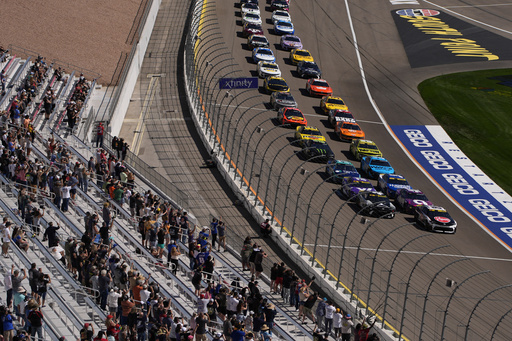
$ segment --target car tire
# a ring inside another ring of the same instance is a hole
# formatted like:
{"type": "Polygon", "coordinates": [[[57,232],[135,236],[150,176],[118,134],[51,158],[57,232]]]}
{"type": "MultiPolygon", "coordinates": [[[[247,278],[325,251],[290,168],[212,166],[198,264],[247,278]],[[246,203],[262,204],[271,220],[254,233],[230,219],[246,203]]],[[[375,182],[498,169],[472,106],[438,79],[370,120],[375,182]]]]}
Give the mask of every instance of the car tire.
{"type": "Polygon", "coordinates": [[[396,213],[395,212],[391,212],[385,217],[388,219],[393,219],[395,217],[396,213]]]}

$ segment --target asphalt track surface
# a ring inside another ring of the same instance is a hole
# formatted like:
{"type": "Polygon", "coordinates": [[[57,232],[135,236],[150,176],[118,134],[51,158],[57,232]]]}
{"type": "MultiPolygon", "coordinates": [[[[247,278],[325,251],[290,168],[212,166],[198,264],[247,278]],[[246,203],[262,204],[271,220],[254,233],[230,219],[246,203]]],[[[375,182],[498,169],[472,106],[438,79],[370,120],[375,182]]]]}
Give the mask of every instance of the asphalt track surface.
{"type": "MultiPolygon", "coordinates": [[[[343,97],[369,139],[374,140],[399,174],[404,174],[412,186],[423,190],[433,203],[446,207],[459,224],[457,235],[430,234],[413,225],[408,225],[387,239],[380,249],[396,250],[406,245],[410,254],[400,256],[392,269],[391,287],[386,317],[394,328],[399,329],[405,289],[411,269],[423,254],[439,246],[451,245],[435,252],[444,255],[430,256],[418,266],[411,281],[403,332],[408,339],[417,339],[425,290],[436,272],[460,255],[472,258],[449,267],[448,271],[441,273],[429,296],[423,339],[438,340],[444,311],[454,289],[445,288],[443,281],[448,277],[462,284],[450,304],[445,339],[452,340],[461,339],[469,314],[480,298],[494,289],[512,282],[510,253],[457,207],[421,173],[389,134],[368,98],[362,81],[344,1],[318,1],[292,0],[290,11],[296,31],[321,68],[336,95],[343,97]],[[425,234],[429,236],[409,242],[415,238],[425,234]],[[490,273],[475,275],[487,269],[490,273]]],[[[442,74],[483,69],[512,67],[511,61],[476,62],[411,68],[389,11],[404,8],[424,8],[439,9],[432,3],[423,2],[419,5],[392,6],[388,1],[350,1],[349,6],[370,93],[389,125],[424,125],[437,123],[425,106],[417,90],[418,83],[425,79],[442,74]]],[[[335,140],[333,132],[319,109],[320,98],[312,98],[305,95],[305,81],[294,76],[294,67],[287,62],[288,53],[278,49],[279,37],[273,34],[271,24],[265,20],[270,18],[271,12],[264,10],[265,4],[261,3],[265,34],[270,41],[282,71],[310,125],[321,129],[338,158],[354,161],[348,151],[349,144],[335,140]]],[[[478,21],[472,23],[510,39],[512,28],[512,5],[503,1],[481,6],[462,1],[443,1],[436,4],[478,21]],[[483,25],[490,22],[496,29],[483,25]]],[[[220,28],[223,38],[246,76],[255,75],[255,65],[248,59],[251,55],[239,33],[241,31],[239,9],[232,0],[216,2],[220,28]]],[[[471,323],[470,339],[483,339],[491,333],[497,321],[484,320],[491,316],[502,316],[510,307],[511,290],[503,289],[479,306],[471,323]]],[[[300,196],[310,202],[315,212],[320,212],[327,197],[328,201],[322,217],[329,221],[344,201],[330,194],[337,186],[323,181],[320,174],[308,177],[308,184],[302,188],[300,196]]],[[[294,151],[286,137],[292,134],[284,128],[277,128],[265,135],[266,143],[261,143],[262,150],[268,147],[268,152],[263,156],[268,159],[280,152],[274,167],[290,175],[303,162],[298,158],[285,163],[285,159],[294,151]]],[[[375,287],[385,290],[387,275],[396,253],[381,254],[377,262],[370,304],[382,316],[383,296],[375,287]]],[[[379,220],[359,245],[365,248],[374,249],[384,236],[398,226],[411,223],[411,216],[399,214],[394,220],[379,220]]],[[[358,295],[365,300],[373,251],[359,255],[360,262],[355,281],[358,295]]],[[[352,231],[349,244],[352,248],[346,250],[344,262],[353,264],[358,240],[356,232],[352,231]]],[[[341,233],[356,210],[348,204],[336,223],[341,233]]],[[[318,259],[322,258],[321,250],[329,243],[329,225],[318,234],[318,259]]],[[[352,269],[344,266],[340,280],[352,281],[352,269]]],[[[304,167],[312,173],[318,172],[319,165],[306,163],[304,167]]],[[[296,189],[302,185],[303,176],[297,175],[292,181],[296,189]]],[[[511,322],[504,319],[500,327],[504,333],[511,322]]],[[[267,130],[273,128],[268,121],[272,114],[267,113],[267,121],[262,122],[267,130]]],[[[308,235],[306,245],[314,245],[313,235],[308,235]]],[[[359,238],[365,227],[355,222],[359,231],[359,238]]],[[[505,339],[505,333],[495,339],[505,339]]]]}

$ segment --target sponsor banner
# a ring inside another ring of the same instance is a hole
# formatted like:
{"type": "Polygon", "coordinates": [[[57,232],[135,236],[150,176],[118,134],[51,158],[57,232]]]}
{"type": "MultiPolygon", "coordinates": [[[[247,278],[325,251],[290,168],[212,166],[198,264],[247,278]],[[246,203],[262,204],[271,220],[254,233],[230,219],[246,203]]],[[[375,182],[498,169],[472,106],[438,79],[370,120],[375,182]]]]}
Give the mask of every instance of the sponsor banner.
{"type": "Polygon", "coordinates": [[[455,144],[441,126],[391,126],[394,133],[416,161],[454,200],[484,226],[488,232],[505,246],[512,251],[512,197],[504,191],[477,167],[455,144]]]}
{"type": "Polygon", "coordinates": [[[455,63],[479,61],[512,60],[512,45],[510,40],[497,34],[493,33],[438,10],[430,9],[408,9],[398,9],[391,12],[412,68],[455,63]]]}
{"type": "Polygon", "coordinates": [[[219,85],[220,89],[257,89],[258,87],[258,78],[256,77],[245,77],[243,78],[221,78],[219,81],[219,85]]]}

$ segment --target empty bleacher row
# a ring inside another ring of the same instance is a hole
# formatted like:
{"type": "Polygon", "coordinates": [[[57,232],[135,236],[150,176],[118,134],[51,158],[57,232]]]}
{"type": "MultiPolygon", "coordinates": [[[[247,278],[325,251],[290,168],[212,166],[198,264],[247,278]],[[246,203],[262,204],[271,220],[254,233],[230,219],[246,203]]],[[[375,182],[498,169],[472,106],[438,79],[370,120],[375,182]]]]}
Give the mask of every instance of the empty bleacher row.
{"type": "MultiPolygon", "coordinates": [[[[38,205],[46,209],[46,214],[40,221],[42,230],[51,224],[60,226],[58,246],[64,251],[68,240],[81,240],[85,230],[84,222],[87,212],[99,211],[105,202],[109,202],[118,214],[110,232],[112,240],[107,247],[114,247],[112,252],[137,272],[155,282],[164,298],[170,301],[170,307],[174,314],[189,319],[197,309],[197,298],[192,281],[193,271],[186,256],[189,250],[187,245],[178,242],[181,253],[176,273],[142,246],[136,222],[129,211],[110,198],[95,182],[91,180],[88,193],[79,189],[67,212],[63,212],[53,201],[49,192],[36,190],[34,196],[38,205]]],[[[45,245],[37,234],[32,235],[34,226],[28,225],[23,221],[17,208],[17,199],[22,189],[32,190],[2,175],[1,181],[0,205],[3,212],[14,224],[26,230],[29,248],[25,251],[12,244],[12,254],[0,262],[5,272],[9,272],[12,265],[19,269],[24,268],[28,269],[33,262],[53,279],[48,292],[47,303],[43,310],[46,323],[44,339],[57,339],[63,335],[68,339],[79,338],[84,323],[91,323],[96,331],[104,329],[107,312],[97,304],[99,292],[82,284],[78,279],[59,259],[59,249],[45,245]]],[[[77,90],[77,85],[84,84],[83,79],[75,79],[74,74],[67,75],[45,64],[45,72],[20,114],[27,115],[34,130],[19,128],[22,133],[30,133],[34,140],[28,145],[32,152],[26,159],[39,162],[42,167],[50,167],[56,163],[48,158],[47,140],[51,133],[60,144],[71,153],[72,158],[86,164],[88,159],[95,156],[94,152],[72,136],[63,133],[62,124],[66,115],[66,108],[71,102],[77,90]],[[45,97],[52,97],[51,106],[45,103],[45,97]]],[[[8,114],[14,105],[20,106],[23,93],[22,87],[30,77],[31,59],[23,61],[13,56],[6,56],[1,58],[6,80],[6,91],[2,93],[0,105],[8,114]]],[[[298,321],[296,313],[283,308],[276,298],[271,296],[268,284],[263,283],[262,292],[265,302],[274,305],[278,313],[275,319],[274,339],[296,340],[312,338],[311,328],[304,328],[298,321]]],[[[233,265],[237,262],[228,254],[213,254],[216,262],[213,279],[230,290],[230,282],[240,277],[245,287],[250,279],[233,265]]],[[[135,185],[138,192],[143,193],[149,190],[158,191],[138,178],[135,185]]],[[[211,327],[207,338],[211,339],[214,333],[223,329],[222,320],[218,319],[211,327]]],[[[23,126],[22,121],[16,122],[11,117],[3,122],[8,130],[10,122],[17,126],[23,126]]],[[[78,111],[82,112],[92,92],[88,91],[81,99],[84,105],[78,111]]],[[[203,280],[201,285],[206,288],[209,284],[203,280]]],[[[88,85],[88,90],[95,87],[88,85]]]]}

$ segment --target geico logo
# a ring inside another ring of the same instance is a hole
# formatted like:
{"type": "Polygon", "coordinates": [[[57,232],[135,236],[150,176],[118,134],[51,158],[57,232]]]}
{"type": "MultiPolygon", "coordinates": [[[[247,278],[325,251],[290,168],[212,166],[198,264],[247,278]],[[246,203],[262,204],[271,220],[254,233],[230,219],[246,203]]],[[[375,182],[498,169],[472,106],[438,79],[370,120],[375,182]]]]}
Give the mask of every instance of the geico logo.
{"type": "Polygon", "coordinates": [[[445,173],[447,174],[443,174],[443,176],[449,184],[461,194],[466,195],[474,195],[479,194],[479,192],[465,180],[463,176],[459,174],[451,173],[445,173]]]}
{"type": "Polygon", "coordinates": [[[425,137],[423,133],[419,130],[409,129],[411,130],[404,130],[405,133],[407,137],[408,137],[415,147],[432,147],[432,145],[425,137]]]}
{"type": "Polygon", "coordinates": [[[421,153],[434,168],[440,170],[450,170],[454,168],[444,159],[444,157],[437,151],[430,150],[426,151],[421,151],[421,153]]]}
{"type": "Polygon", "coordinates": [[[511,238],[512,238],[512,227],[506,227],[499,229],[506,234],[511,238]]]}
{"type": "MultiPolygon", "coordinates": [[[[489,221],[497,223],[504,223],[512,221],[507,217],[486,199],[470,199],[469,202],[478,210],[485,216],[486,216],[489,221]]],[[[512,228],[509,227],[510,231],[505,233],[512,233],[512,228]]]]}

